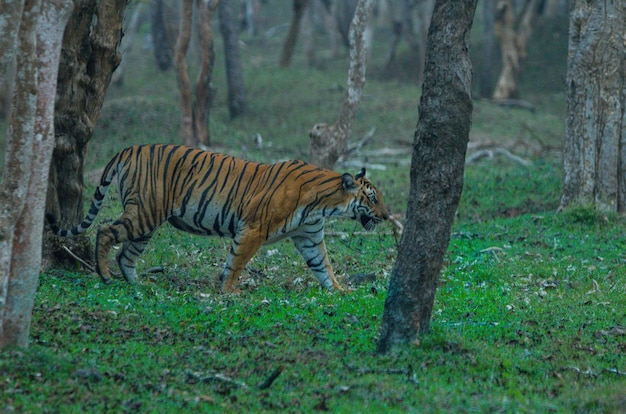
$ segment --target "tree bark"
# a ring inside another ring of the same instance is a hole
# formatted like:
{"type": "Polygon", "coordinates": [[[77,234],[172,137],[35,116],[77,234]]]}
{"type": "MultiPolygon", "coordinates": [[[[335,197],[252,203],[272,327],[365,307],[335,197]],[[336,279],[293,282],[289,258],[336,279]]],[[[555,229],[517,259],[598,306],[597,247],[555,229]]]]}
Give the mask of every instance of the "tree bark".
{"type": "Polygon", "coordinates": [[[190,146],[203,146],[208,147],[210,143],[208,124],[210,107],[214,96],[214,92],[211,82],[214,63],[214,57],[213,36],[211,24],[212,15],[219,4],[218,0],[213,0],[208,4],[201,0],[196,1],[199,16],[202,51],[201,64],[195,84],[195,101],[194,103],[186,55],[189,47],[193,12],[193,0],[184,0],[181,4],[181,15],[180,24],[174,59],[176,70],[179,92],[179,100],[181,108],[181,136],[184,144],[190,146]]]}
{"type": "Polygon", "coordinates": [[[184,144],[191,146],[197,145],[193,131],[193,111],[191,91],[191,82],[188,71],[186,56],[189,45],[191,34],[191,26],[193,10],[193,0],[181,0],[181,14],[179,30],[174,56],[174,61],[176,70],[179,93],[179,101],[181,108],[181,136],[184,144]]]}
{"type": "Polygon", "coordinates": [[[365,81],[367,54],[367,49],[364,36],[364,30],[373,7],[373,0],[359,0],[350,28],[350,64],[348,73],[347,88],[342,108],[338,118],[332,126],[323,123],[315,124],[309,133],[310,140],[309,144],[309,161],[313,164],[323,168],[332,169],[339,158],[345,153],[348,139],[352,131],[352,127],[358,110],[365,81]]]}
{"type": "Polygon", "coordinates": [[[17,46],[8,46],[16,51],[16,64],[19,74],[15,78],[15,90],[10,115],[3,180],[0,187],[0,342],[0,348],[11,345],[24,346],[18,318],[13,317],[9,307],[9,287],[13,274],[11,269],[15,238],[16,224],[24,209],[31,172],[33,153],[34,121],[36,112],[37,69],[35,60],[36,50],[36,29],[38,8],[41,2],[31,1],[23,1],[21,7],[10,10],[8,14],[1,16],[5,19],[13,18],[17,23],[18,35],[14,38],[17,46]]]}
{"type": "MultiPolygon", "coordinates": [[[[81,222],[84,216],[83,191],[83,165],[88,143],[92,136],[109,85],[114,71],[121,61],[119,50],[123,33],[122,27],[124,12],[128,0],[99,1],[95,0],[75,0],[75,7],[65,30],[59,71],[55,112],[55,129],[56,143],[51,164],[46,205],[46,211],[54,216],[61,227],[70,228],[81,222]]],[[[53,264],[67,259],[67,255],[62,251],[61,244],[75,243],[79,255],[91,256],[91,249],[85,238],[61,239],[51,237],[45,244],[47,258],[53,264]]]]}
{"type": "Polygon", "coordinates": [[[12,85],[14,77],[15,61],[15,47],[19,25],[24,5],[24,1],[13,1],[11,2],[4,2],[0,3],[0,16],[6,16],[6,18],[0,19],[0,31],[3,35],[0,38],[0,120],[8,116],[11,103],[11,97],[12,85]]]}
{"type": "Polygon", "coordinates": [[[221,1],[219,7],[219,12],[220,30],[223,38],[228,89],[228,102],[229,112],[231,119],[243,114],[246,111],[247,105],[246,91],[244,82],[242,64],[239,49],[238,32],[232,9],[232,5],[230,1],[221,1]]]}
{"type": "Polygon", "coordinates": [[[493,100],[517,99],[520,97],[519,84],[524,62],[527,57],[527,46],[537,14],[539,0],[526,0],[523,9],[517,17],[511,0],[499,0],[496,6],[495,27],[495,32],[500,41],[502,58],[502,69],[493,94],[493,100]]]}
{"type": "Polygon", "coordinates": [[[491,98],[494,90],[494,69],[495,63],[494,54],[495,50],[494,37],[494,24],[495,0],[483,0],[483,17],[484,27],[481,42],[481,48],[480,53],[481,57],[479,65],[479,89],[481,98],[491,98]]]}
{"type": "Polygon", "coordinates": [[[419,342],[419,334],[429,331],[433,305],[440,272],[449,241],[453,220],[461,195],[463,184],[464,163],[471,122],[472,105],[471,96],[471,63],[469,57],[470,33],[477,0],[461,2],[454,0],[436,0],[428,37],[424,85],[419,107],[419,118],[415,132],[410,174],[411,180],[405,230],[400,244],[398,258],[392,272],[384,310],[380,337],[377,348],[378,353],[387,353],[403,345],[419,342]]]}
{"type": "Polygon", "coordinates": [[[199,15],[202,53],[201,63],[195,85],[195,92],[196,98],[193,116],[194,126],[194,138],[197,142],[196,145],[201,145],[207,147],[210,145],[209,121],[210,115],[210,110],[215,94],[215,89],[212,84],[212,76],[214,67],[215,57],[212,24],[212,18],[215,11],[219,4],[219,0],[213,0],[208,4],[202,0],[196,0],[196,5],[199,15]]]}
{"type": "Polygon", "coordinates": [[[310,0],[293,0],[293,15],[288,34],[282,49],[280,60],[280,67],[287,67],[290,65],[297,41],[304,12],[310,0]]]}
{"type": "Polygon", "coordinates": [[[563,155],[564,180],[560,209],[577,205],[590,206],[607,211],[626,212],[626,118],[626,2],[597,2],[573,1],[571,5],[567,80],[567,113],[563,155]]]}
{"type": "Polygon", "coordinates": [[[11,120],[4,186],[17,182],[17,187],[2,192],[1,203],[3,207],[11,202],[14,224],[8,227],[2,226],[3,232],[0,238],[2,286],[0,296],[0,348],[12,346],[27,347],[35,295],[38,284],[41,261],[42,231],[50,162],[54,145],[54,106],[63,32],[74,3],[69,0],[32,1],[26,0],[20,24],[16,91],[11,120]],[[6,262],[6,254],[10,254],[10,261],[6,262]]]}
{"type": "Polygon", "coordinates": [[[153,0],[151,7],[151,30],[154,56],[159,70],[166,71],[172,67],[173,61],[172,53],[173,55],[173,43],[168,34],[167,26],[165,20],[165,6],[163,0],[153,0]]]}

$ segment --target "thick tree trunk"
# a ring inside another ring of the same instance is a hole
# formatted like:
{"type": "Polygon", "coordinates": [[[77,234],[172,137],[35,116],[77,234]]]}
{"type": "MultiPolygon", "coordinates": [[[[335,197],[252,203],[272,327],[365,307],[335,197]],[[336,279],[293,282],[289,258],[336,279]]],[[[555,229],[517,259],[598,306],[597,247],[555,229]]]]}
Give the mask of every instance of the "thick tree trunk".
{"type": "MultiPolygon", "coordinates": [[[[65,30],[59,71],[57,97],[55,111],[55,130],[56,142],[50,172],[46,206],[46,211],[54,216],[61,227],[70,228],[81,222],[85,214],[83,200],[83,165],[88,142],[92,136],[113,72],[121,61],[121,56],[118,52],[123,34],[122,26],[124,13],[128,0],[99,1],[93,0],[75,0],[75,7],[65,30]]],[[[54,263],[67,258],[61,247],[61,243],[66,244],[76,242],[79,256],[90,257],[91,251],[82,238],[75,240],[51,238],[46,244],[46,256],[54,263]]]]}
{"type": "Polygon", "coordinates": [[[563,152],[564,170],[563,192],[560,208],[574,205],[593,206],[601,210],[626,212],[626,118],[626,2],[599,2],[573,1],[571,7],[567,80],[567,117],[563,152]]]}
{"type": "Polygon", "coordinates": [[[502,64],[502,69],[493,94],[493,100],[517,99],[520,97],[519,86],[520,78],[527,55],[527,46],[537,14],[539,0],[526,0],[520,14],[516,17],[512,0],[499,0],[496,6],[495,27],[495,32],[501,44],[502,64]]]}
{"type": "Polygon", "coordinates": [[[310,130],[309,161],[313,164],[323,168],[332,169],[337,161],[345,152],[348,139],[352,131],[352,127],[358,110],[365,81],[367,50],[364,35],[364,30],[373,7],[373,0],[359,0],[350,28],[350,65],[348,73],[347,89],[342,108],[338,118],[334,124],[330,125],[323,123],[317,124],[310,130]]]}
{"type": "Polygon", "coordinates": [[[420,333],[429,331],[435,294],[444,257],[448,245],[454,216],[462,193],[465,155],[470,131],[472,107],[471,94],[471,63],[469,57],[470,33],[477,0],[462,2],[454,0],[437,0],[435,6],[428,37],[424,85],[419,107],[419,119],[414,138],[410,177],[411,181],[405,228],[400,245],[398,258],[391,275],[377,352],[386,353],[401,345],[418,342],[420,333]]]}
{"type": "Polygon", "coordinates": [[[233,15],[232,5],[230,1],[221,1],[219,7],[219,12],[220,30],[223,38],[228,89],[228,102],[230,117],[234,118],[244,113],[246,109],[247,105],[246,91],[244,82],[242,64],[239,50],[238,31],[236,25],[236,21],[233,15]]]}
{"type": "MultiPolygon", "coordinates": [[[[16,198],[0,200],[3,205],[8,202],[21,208],[14,211],[15,224],[12,228],[12,234],[3,234],[0,238],[11,237],[13,241],[2,254],[11,253],[8,278],[3,277],[0,301],[0,348],[11,346],[27,347],[31,318],[41,265],[42,232],[46,190],[50,163],[54,146],[54,106],[60,54],[64,28],[74,4],[69,0],[57,0],[40,2],[26,1],[20,28],[20,41],[18,55],[18,80],[11,122],[11,140],[15,145],[8,147],[8,159],[18,163],[6,166],[18,168],[6,170],[7,182],[18,179],[20,190],[12,192],[16,198]],[[22,136],[21,132],[34,133],[29,137],[22,136]],[[26,204],[21,195],[25,189],[26,204]],[[14,150],[19,155],[14,158],[14,150]]],[[[4,256],[1,271],[6,276],[4,256]]],[[[4,248],[4,241],[0,240],[4,248]]]]}

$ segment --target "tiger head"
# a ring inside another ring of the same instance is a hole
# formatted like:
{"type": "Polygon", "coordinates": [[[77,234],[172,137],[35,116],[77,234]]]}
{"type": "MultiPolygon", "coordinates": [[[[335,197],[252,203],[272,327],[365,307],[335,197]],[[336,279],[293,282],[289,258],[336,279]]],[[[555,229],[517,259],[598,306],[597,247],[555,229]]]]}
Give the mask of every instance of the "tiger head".
{"type": "Polygon", "coordinates": [[[348,212],[353,220],[358,220],[367,231],[373,230],[376,225],[389,218],[389,213],[384,203],[381,192],[365,177],[366,170],[363,167],[360,172],[354,176],[350,174],[346,173],[341,176],[343,189],[353,197],[349,201],[348,212]]]}

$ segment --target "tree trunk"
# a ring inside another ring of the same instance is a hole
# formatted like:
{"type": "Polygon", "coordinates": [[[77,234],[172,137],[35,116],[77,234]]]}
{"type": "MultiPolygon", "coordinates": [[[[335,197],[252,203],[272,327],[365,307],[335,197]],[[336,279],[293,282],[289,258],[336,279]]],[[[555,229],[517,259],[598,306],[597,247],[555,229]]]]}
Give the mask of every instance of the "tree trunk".
{"type": "MultiPolygon", "coordinates": [[[[55,110],[55,130],[56,142],[51,165],[46,205],[46,211],[54,216],[61,227],[70,228],[81,222],[85,214],[83,202],[83,165],[88,142],[92,136],[113,72],[121,61],[121,56],[118,52],[123,34],[122,26],[124,13],[128,0],[99,1],[93,0],[76,0],[74,9],[64,33],[59,72],[55,110]]],[[[46,244],[46,256],[53,264],[68,258],[61,248],[61,244],[76,243],[79,255],[90,257],[91,251],[85,238],[75,240],[51,238],[46,244]]]]}
{"type": "Polygon", "coordinates": [[[469,57],[470,33],[477,0],[462,2],[454,0],[436,0],[428,37],[424,85],[419,107],[419,119],[415,133],[410,175],[411,180],[405,230],[400,244],[398,258],[392,272],[384,310],[380,337],[377,349],[379,353],[386,353],[401,345],[419,342],[419,333],[429,331],[434,298],[445,253],[447,249],[454,217],[461,195],[463,184],[464,163],[471,122],[472,105],[471,96],[471,63],[469,57]]]}
{"type": "Polygon", "coordinates": [[[173,43],[168,34],[167,26],[165,21],[166,17],[164,12],[166,7],[163,0],[153,0],[151,7],[151,30],[154,56],[159,70],[166,71],[172,67],[173,60],[172,56],[173,52],[173,43]]]}
{"type": "Polygon", "coordinates": [[[229,112],[231,119],[243,114],[247,108],[246,92],[243,75],[242,64],[239,49],[238,32],[232,9],[232,5],[230,1],[221,1],[219,7],[219,14],[220,28],[224,44],[225,62],[228,87],[228,100],[229,112]]]}
{"type": "Polygon", "coordinates": [[[280,67],[287,67],[290,65],[297,41],[304,12],[310,0],[293,0],[293,14],[290,28],[281,53],[280,62],[280,67]]]}
{"type": "Polygon", "coordinates": [[[9,114],[11,103],[11,99],[12,85],[14,77],[15,63],[15,47],[18,30],[22,12],[24,5],[23,1],[14,1],[12,2],[2,2],[0,5],[0,16],[5,16],[8,18],[0,19],[0,33],[3,33],[0,37],[0,119],[6,118],[9,114]]]}
{"type": "Polygon", "coordinates": [[[309,161],[313,164],[323,168],[332,169],[337,161],[345,152],[348,139],[352,131],[352,127],[358,110],[365,81],[367,50],[364,35],[365,28],[373,7],[373,0],[359,0],[350,28],[350,65],[348,73],[347,88],[342,109],[336,122],[330,126],[324,123],[317,124],[310,130],[309,161]]]}
{"type": "Polygon", "coordinates": [[[500,41],[502,58],[502,69],[492,97],[496,100],[516,99],[520,98],[519,84],[524,62],[527,57],[527,45],[532,32],[534,22],[536,17],[539,0],[526,0],[523,9],[516,18],[512,0],[499,0],[496,6],[495,27],[495,32],[500,41]]]}
{"type": "Polygon", "coordinates": [[[626,113],[626,3],[622,1],[608,2],[587,2],[578,0],[571,3],[567,80],[567,115],[563,154],[564,181],[560,209],[575,205],[592,206],[599,209],[625,213],[626,207],[626,113]]]}
{"type": "Polygon", "coordinates": [[[187,61],[187,52],[189,48],[193,11],[193,0],[184,0],[181,4],[181,14],[179,30],[174,59],[176,70],[179,92],[179,100],[181,108],[181,133],[183,144],[190,146],[209,146],[210,142],[208,126],[210,107],[214,96],[214,92],[211,83],[214,61],[213,37],[211,23],[212,16],[219,4],[218,0],[213,0],[208,4],[201,0],[196,1],[199,17],[202,53],[201,64],[195,84],[195,103],[193,97],[187,61]]]}
{"type": "Polygon", "coordinates": [[[194,138],[198,145],[209,147],[210,143],[209,125],[210,111],[215,94],[215,89],[212,84],[212,77],[214,66],[215,58],[212,25],[212,18],[215,11],[219,4],[219,0],[212,0],[209,5],[203,0],[196,0],[196,6],[199,16],[202,55],[200,68],[195,85],[195,94],[196,98],[193,116],[194,126],[194,138]]]}
{"type": "Polygon", "coordinates": [[[178,37],[175,49],[174,60],[176,70],[179,93],[179,101],[181,108],[181,134],[182,140],[185,145],[193,146],[197,145],[193,131],[193,112],[191,86],[191,81],[189,77],[188,68],[186,57],[191,35],[191,26],[193,10],[193,0],[182,0],[181,5],[181,13],[178,37]]]}
{"type": "Polygon", "coordinates": [[[0,295],[0,348],[12,346],[27,347],[32,313],[41,265],[42,232],[46,190],[51,156],[54,146],[54,106],[63,32],[74,3],[70,0],[42,1],[26,1],[20,24],[16,90],[11,123],[4,185],[17,181],[19,186],[2,192],[1,206],[11,205],[14,224],[8,227],[2,226],[4,231],[11,231],[0,236],[0,244],[2,248],[2,287],[0,295]],[[6,262],[6,253],[10,253],[10,262],[6,262]]]}
{"type": "Polygon", "coordinates": [[[494,56],[495,49],[494,38],[494,26],[495,0],[483,0],[483,17],[484,27],[481,42],[479,70],[479,79],[478,77],[480,96],[482,98],[491,98],[494,90],[493,86],[495,61],[494,56]]]}

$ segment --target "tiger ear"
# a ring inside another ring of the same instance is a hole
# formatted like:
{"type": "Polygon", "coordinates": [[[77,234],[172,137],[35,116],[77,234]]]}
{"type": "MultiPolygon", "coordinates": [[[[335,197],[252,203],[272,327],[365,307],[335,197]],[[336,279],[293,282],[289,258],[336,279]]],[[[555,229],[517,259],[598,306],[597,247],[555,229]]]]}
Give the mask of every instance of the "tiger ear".
{"type": "Polygon", "coordinates": [[[344,190],[352,193],[356,191],[357,187],[357,185],[354,178],[351,174],[345,173],[341,176],[342,181],[342,185],[344,190]]]}
{"type": "Polygon", "coordinates": [[[364,169],[363,167],[360,172],[356,174],[355,178],[357,179],[357,180],[362,178],[365,177],[366,171],[365,167],[364,169]]]}

